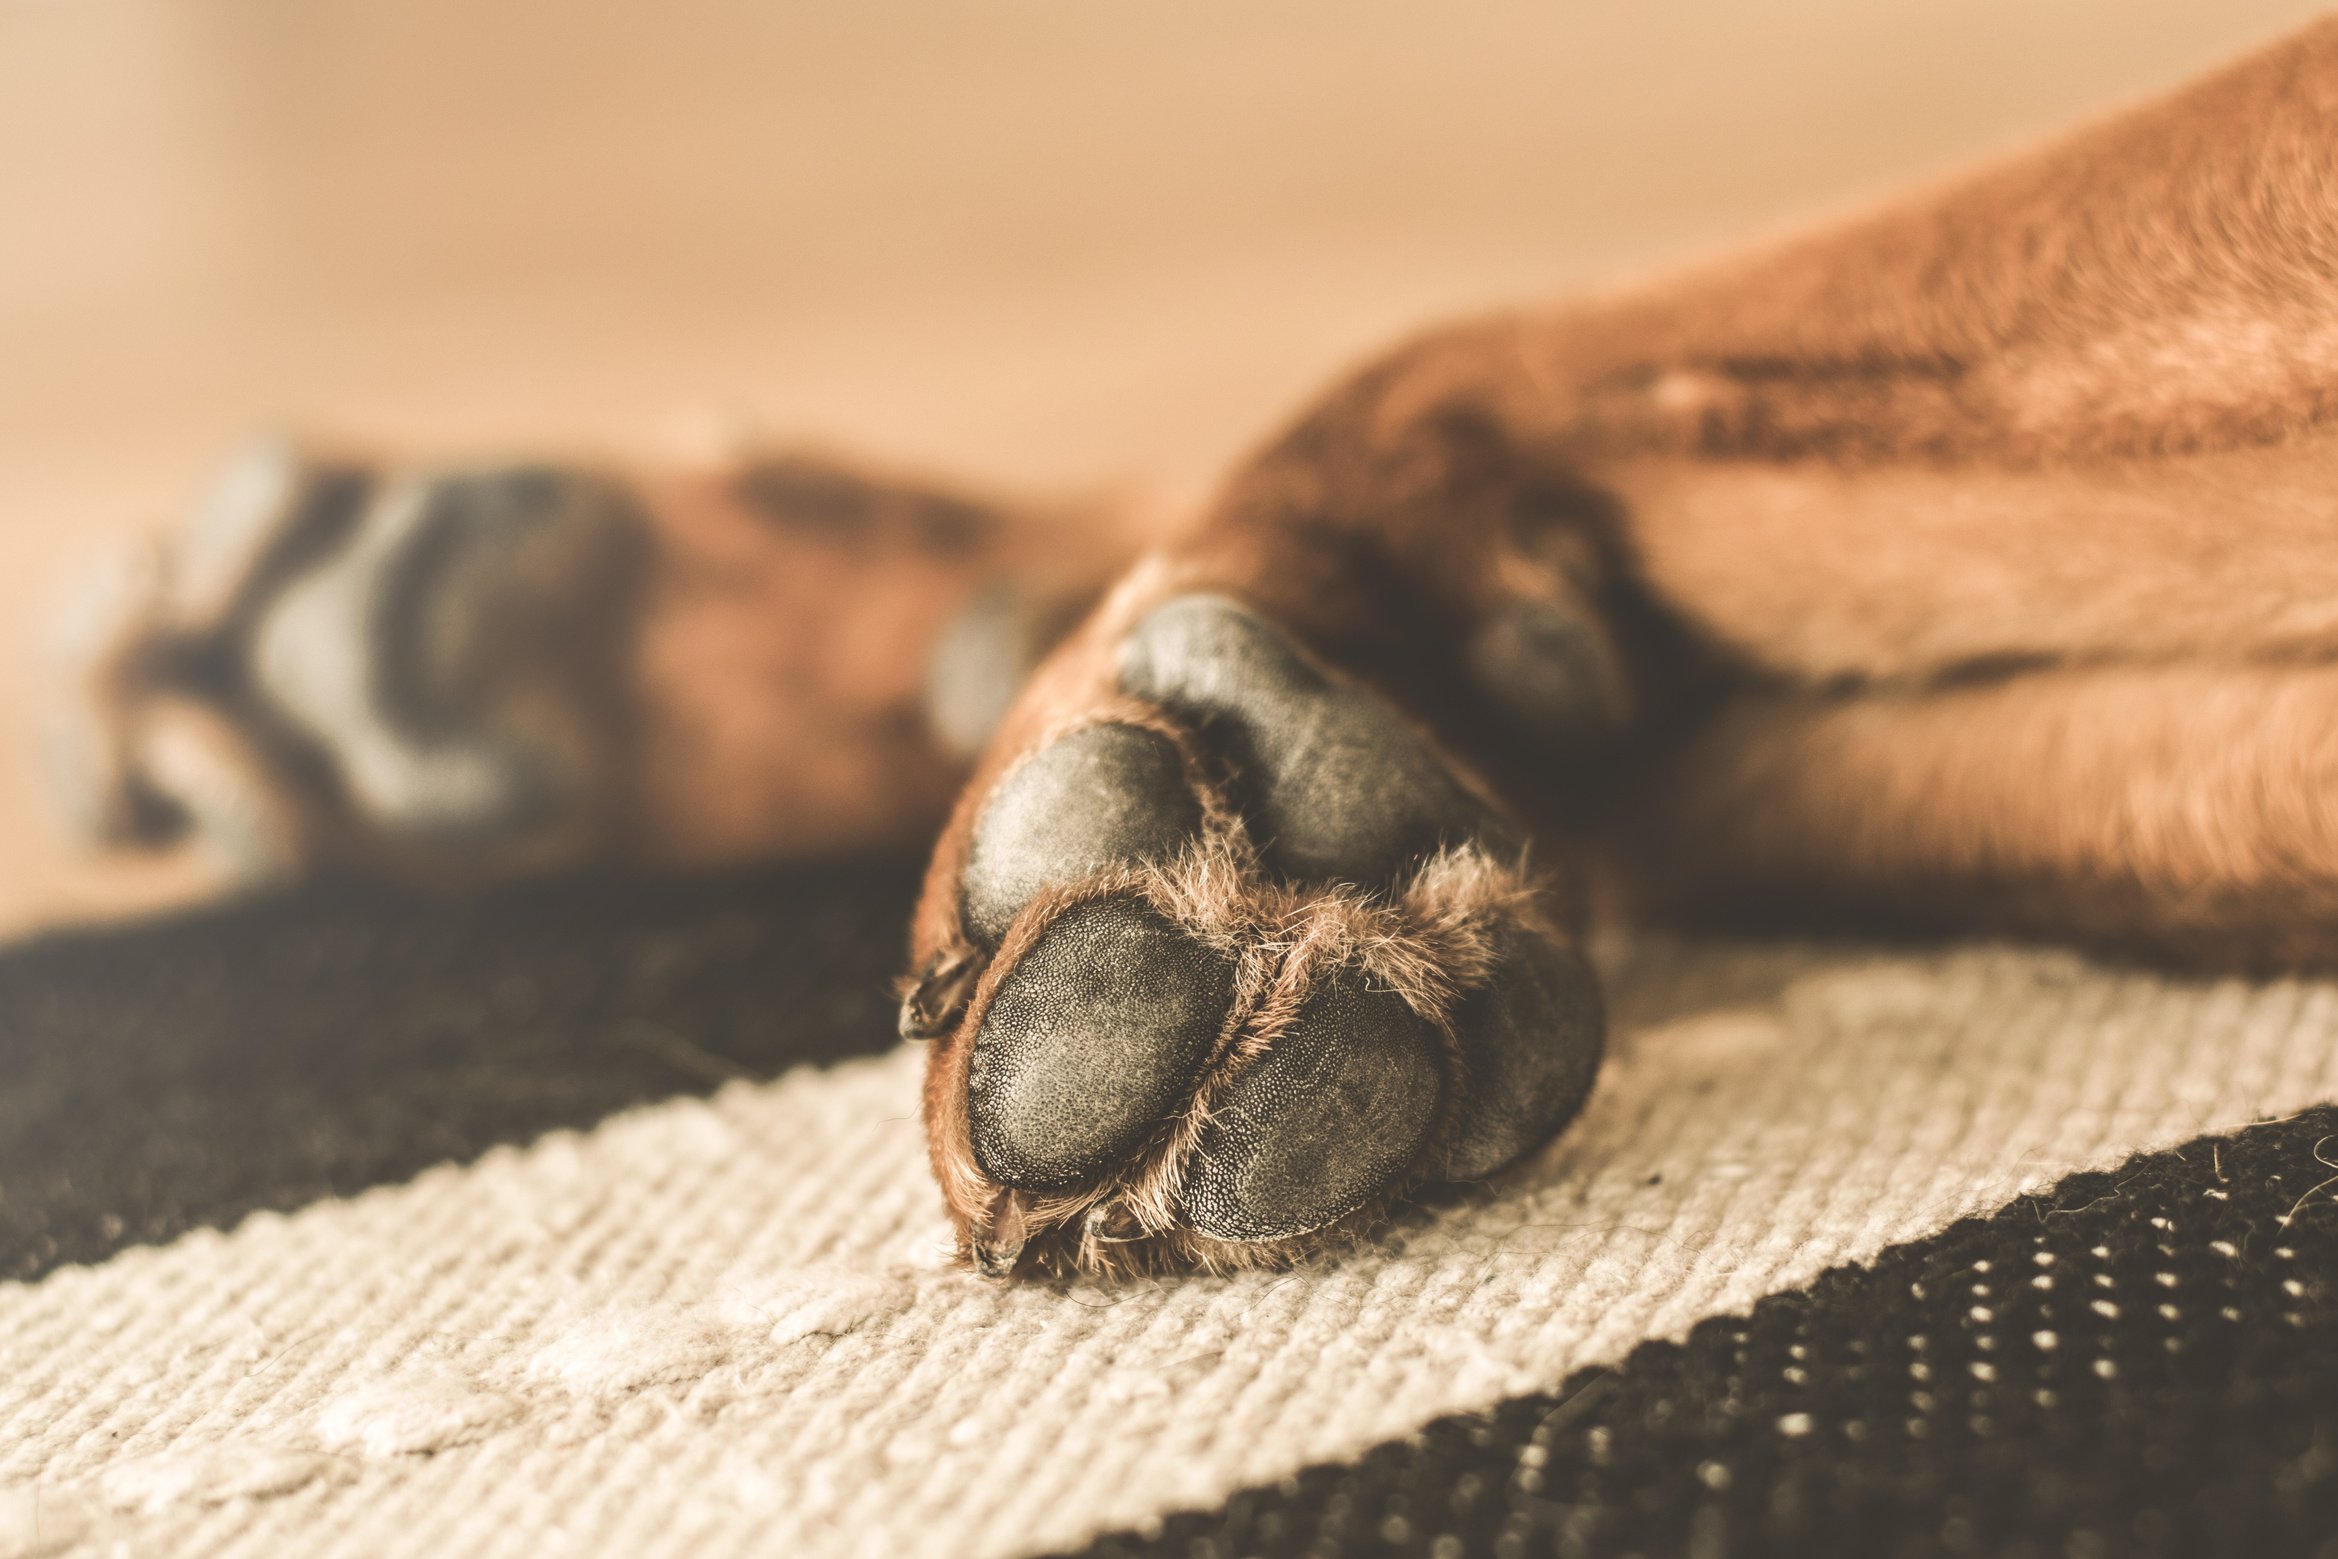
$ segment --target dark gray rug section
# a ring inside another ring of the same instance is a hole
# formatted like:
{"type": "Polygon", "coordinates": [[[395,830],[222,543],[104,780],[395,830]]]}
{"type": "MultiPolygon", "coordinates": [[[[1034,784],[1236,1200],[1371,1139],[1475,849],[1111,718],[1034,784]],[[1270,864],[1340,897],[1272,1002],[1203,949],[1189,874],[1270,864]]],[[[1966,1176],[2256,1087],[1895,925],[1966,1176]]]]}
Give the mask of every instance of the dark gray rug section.
{"type": "Polygon", "coordinates": [[[1621,1363],[1480,1416],[1442,1420],[1395,1444],[1088,1549],[1091,1559],[1176,1559],[1680,1555],[2011,1556],[2338,1555],[2338,1145],[2338,1111],[2327,1107],[2068,1180],[2055,1190],[1758,1304],[1751,1315],[1702,1323],[1684,1344],[1645,1344],[1621,1363]]]}
{"type": "Polygon", "coordinates": [[[0,1279],[31,1279],[61,1264],[97,1261],[126,1246],[406,1178],[428,1166],[592,1121],[631,1105],[880,1049],[894,1042],[893,995],[916,868],[900,860],[693,879],[573,879],[467,899],[431,898],[342,882],[120,929],[46,937],[0,952],[0,1279]]]}
{"type": "MultiPolygon", "coordinates": [[[[1482,1415],[1440,1420],[1399,1442],[1091,1546],[1089,1559],[1299,1559],[1796,1555],[1909,1556],[2338,1555],[2338,1108],[2325,1107],[2090,1174],[1784,1295],[1482,1415]]],[[[268,1209],[340,1196],[639,1104],[886,1048],[914,865],[879,860],[696,879],[581,878],[455,901],[342,883],[119,929],[43,938],[0,952],[0,1278],[22,1279],[268,1209]]]]}

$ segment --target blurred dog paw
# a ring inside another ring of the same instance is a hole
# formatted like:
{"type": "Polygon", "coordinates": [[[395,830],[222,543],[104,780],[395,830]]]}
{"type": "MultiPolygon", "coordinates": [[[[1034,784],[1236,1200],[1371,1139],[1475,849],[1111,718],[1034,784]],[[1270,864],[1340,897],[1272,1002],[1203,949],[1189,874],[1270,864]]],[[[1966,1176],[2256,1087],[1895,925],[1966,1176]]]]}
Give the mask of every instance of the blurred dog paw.
{"type": "Polygon", "coordinates": [[[59,807],[85,837],[111,847],[154,848],[192,837],[242,880],[270,879],[322,865],[464,883],[599,857],[703,862],[904,840],[937,821],[965,764],[1036,659],[1118,553],[1085,565],[1047,558],[1046,519],[827,458],[779,456],[675,473],[532,462],[398,469],[272,438],[238,451],[174,533],[94,564],[60,603],[52,636],[47,766],[59,807]]]}

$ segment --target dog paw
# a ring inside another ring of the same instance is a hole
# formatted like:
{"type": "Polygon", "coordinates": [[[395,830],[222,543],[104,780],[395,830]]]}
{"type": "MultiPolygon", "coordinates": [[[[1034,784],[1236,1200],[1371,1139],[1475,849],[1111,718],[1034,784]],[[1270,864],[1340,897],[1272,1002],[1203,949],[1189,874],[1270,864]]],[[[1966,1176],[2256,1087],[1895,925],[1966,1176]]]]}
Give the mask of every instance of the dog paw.
{"type": "Polygon", "coordinates": [[[56,800],[89,839],[113,847],[160,847],[190,834],[240,878],[280,876],[319,866],[468,883],[596,858],[698,863],[899,843],[930,833],[1032,661],[1079,615],[1118,553],[1109,542],[1071,542],[1097,514],[980,502],[915,480],[811,455],[768,454],[713,468],[606,468],[539,462],[411,469],[340,459],[273,439],[247,447],[176,530],[75,593],[52,644],[49,768],[56,800]]]}
{"type": "Polygon", "coordinates": [[[1602,1023],[1594,978],[1551,913],[1519,829],[1395,710],[1236,600],[1197,593],[1159,603],[1119,635],[1086,716],[1058,723],[1001,773],[965,824],[948,917],[955,931],[905,1004],[904,1032],[937,1038],[927,1101],[937,1166],[971,1258],[983,1271],[1114,1271],[1277,1264],[1365,1228],[1410,1192],[1491,1174],[1542,1145],[1580,1108],[1601,1057],[1602,1023]]]}
{"type": "Polygon", "coordinates": [[[191,830],[247,877],[279,874],[324,853],[474,860],[523,857],[581,823],[596,805],[610,766],[611,695],[644,543],[643,517],[615,482],[559,467],[518,465],[394,476],[270,439],[240,452],[186,521],[105,604],[81,610],[66,707],[52,765],[62,799],[98,838],[123,843],[191,830]]]}
{"type": "Polygon", "coordinates": [[[598,707],[619,674],[608,653],[617,647],[644,540],[642,518],[614,484],[554,467],[512,466],[438,474],[389,486],[363,513],[342,546],[280,590],[252,625],[248,653],[251,686],[266,716],[309,750],[325,754],[351,807],[383,831],[421,847],[525,849],[530,842],[578,826],[608,765],[609,719],[598,707]]]}

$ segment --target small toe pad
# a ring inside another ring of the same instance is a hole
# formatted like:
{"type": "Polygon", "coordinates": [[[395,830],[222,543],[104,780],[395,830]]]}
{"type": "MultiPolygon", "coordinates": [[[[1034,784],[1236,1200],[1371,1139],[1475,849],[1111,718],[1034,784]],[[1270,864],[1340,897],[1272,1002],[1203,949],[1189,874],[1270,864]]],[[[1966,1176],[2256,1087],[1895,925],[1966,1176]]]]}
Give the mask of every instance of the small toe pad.
{"type": "Polygon", "coordinates": [[[1148,1129],[1175,1109],[1216,1043],[1233,997],[1234,961],[1194,941],[1151,907],[1133,899],[1102,899],[1068,907],[1003,978],[982,1021],[972,1050],[968,1097],[974,1155],[985,1173],[1001,1184],[1032,1190],[1058,1189],[1097,1173],[1134,1148],[1148,1129]]]}
{"type": "Polygon", "coordinates": [[[1363,689],[1336,682],[1312,664],[1280,630],[1231,599],[1195,594],[1170,600],[1143,618],[1121,647],[1119,675],[1123,689],[1196,723],[1212,738],[1229,743],[1245,779],[1244,810],[1267,865],[1296,880],[1384,885],[1442,845],[1475,838],[1497,852],[1515,845],[1511,832],[1382,701],[1363,689]]]}
{"type": "Polygon", "coordinates": [[[1603,1048],[1603,1019],[1594,976],[1581,958],[1534,935],[1511,932],[1491,983],[1467,997],[1453,1016],[1467,1075],[1443,1170],[1453,1180],[1486,1176],[1541,1145],[1579,1109],[1596,1076],[1603,1048]]]}
{"type": "Polygon", "coordinates": [[[1626,721],[1626,697],[1603,632],[1589,615],[1558,602],[1526,599],[1495,614],[1470,638],[1464,653],[1464,667],[1479,692],[1514,729],[1531,737],[1540,747],[1560,751],[1589,748],[1614,737],[1626,721]]]}
{"type": "Polygon", "coordinates": [[[1433,1033],[1398,996],[1366,987],[1360,975],[1347,970],[1304,1004],[1286,1032],[1234,1079],[1214,1109],[1191,1167],[1187,1195],[1189,1219],[1201,1234],[1230,1241],[1259,1241],[1307,1234],[1351,1213],[1392,1182],[1418,1152],[1438,1113],[1442,1070],[1433,1033]]]}
{"type": "Polygon", "coordinates": [[[976,823],[960,887],[962,914],[968,933],[988,947],[997,945],[1016,915],[1043,887],[1070,883],[1104,869],[1165,858],[1199,833],[1203,816],[1174,744],[1156,732],[1125,724],[1100,724],[1076,730],[1023,759],[997,784],[976,823]]]}

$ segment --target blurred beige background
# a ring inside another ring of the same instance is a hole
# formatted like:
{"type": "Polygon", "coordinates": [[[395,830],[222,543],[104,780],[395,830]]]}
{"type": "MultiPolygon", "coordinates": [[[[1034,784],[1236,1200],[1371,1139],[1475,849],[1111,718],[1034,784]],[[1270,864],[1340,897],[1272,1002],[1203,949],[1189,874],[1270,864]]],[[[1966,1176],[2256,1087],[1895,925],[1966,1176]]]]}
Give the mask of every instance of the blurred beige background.
{"type": "Polygon", "coordinates": [[[295,424],[434,453],[516,445],[646,451],[729,427],[817,437],[1022,486],[1131,485],[1179,503],[1344,360],[1437,315],[1625,275],[1883,192],[2194,74],[2315,14],[2299,0],[1648,0],[1644,3],[1382,0],[1021,0],[671,0],[655,5],[417,0],[0,0],[0,717],[0,930],[162,901],[202,887],[186,862],[91,864],[49,830],[29,753],[30,643],[48,582],[92,538],[167,522],[229,440],[257,426],[295,424]]]}

